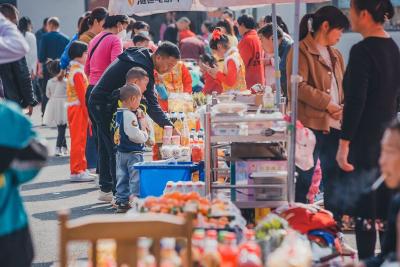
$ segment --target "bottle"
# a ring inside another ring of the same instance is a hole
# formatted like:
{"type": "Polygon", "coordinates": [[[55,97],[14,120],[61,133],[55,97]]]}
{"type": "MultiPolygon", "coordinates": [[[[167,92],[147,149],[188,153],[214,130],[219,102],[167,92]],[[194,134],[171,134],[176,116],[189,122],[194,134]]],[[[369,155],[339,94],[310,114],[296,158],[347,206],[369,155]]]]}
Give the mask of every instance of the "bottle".
{"type": "Polygon", "coordinates": [[[177,119],[177,115],[176,112],[172,112],[170,116],[170,119],[173,124],[175,123],[177,119]]]}
{"type": "Polygon", "coordinates": [[[192,153],[192,161],[196,163],[200,162],[202,159],[202,152],[201,147],[198,142],[198,141],[195,140],[193,143],[191,150],[192,150],[191,155],[192,153]]]}
{"type": "Polygon", "coordinates": [[[238,264],[239,267],[262,267],[262,261],[261,259],[262,255],[261,250],[259,246],[255,240],[255,234],[254,230],[248,230],[245,234],[245,238],[244,242],[240,245],[239,249],[238,264]]]}
{"type": "Polygon", "coordinates": [[[218,249],[217,232],[214,230],[210,230],[206,232],[206,237],[205,242],[204,255],[202,259],[202,266],[213,267],[217,267],[221,266],[221,258],[218,249]]]}
{"type": "Polygon", "coordinates": [[[187,120],[186,119],[185,114],[182,113],[181,119],[182,119],[183,128],[181,134],[181,145],[184,146],[189,146],[190,144],[190,134],[187,120]]]}
{"type": "Polygon", "coordinates": [[[195,128],[192,128],[190,133],[190,137],[191,143],[195,143],[193,142],[197,141],[197,137],[198,139],[197,134],[195,128]]]}
{"type": "Polygon", "coordinates": [[[138,243],[138,266],[141,267],[155,267],[156,265],[155,257],[154,256],[150,254],[150,249],[152,242],[150,239],[146,238],[139,238],[138,243]]]}
{"type": "Polygon", "coordinates": [[[181,265],[181,260],[177,253],[175,249],[176,242],[174,238],[163,238],[161,241],[161,267],[180,267],[181,265]]]}
{"type": "Polygon", "coordinates": [[[270,110],[274,109],[275,99],[274,95],[270,86],[266,86],[265,89],[265,91],[263,97],[264,108],[268,110],[270,110]]]}
{"type": "Polygon", "coordinates": [[[239,250],[238,249],[236,242],[236,235],[233,233],[229,232],[225,234],[224,240],[222,245],[220,245],[218,250],[221,256],[221,267],[236,267],[237,265],[237,255],[239,250]]]}
{"type": "Polygon", "coordinates": [[[204,141],[204,129],[202,128],[201,127],[198,133],[198,139],[204,141]]]}
{"type": "Polygon", "coordinates": [[[176,187],[175,183],[171,181],[168,181],[164,190],[164,195],[170,193],[174,192],[176,187]]]}
{"type": "Polygon", "coordinates": [[[181,133],[182,133],[183,129],[183,124],[181,116],[178,114],[176,117],[174,124],[174,128],[177,130],[181,133]]]}

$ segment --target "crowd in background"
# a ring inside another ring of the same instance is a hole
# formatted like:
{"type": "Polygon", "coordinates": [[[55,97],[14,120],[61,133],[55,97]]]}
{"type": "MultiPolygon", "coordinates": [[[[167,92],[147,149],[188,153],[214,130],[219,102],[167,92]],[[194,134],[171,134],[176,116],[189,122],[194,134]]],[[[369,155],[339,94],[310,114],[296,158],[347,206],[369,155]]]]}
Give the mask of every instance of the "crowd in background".
{"type": "MultiPolygon", "coordinates": [[[[0,64],[0,96],[17,103],[31,115],[35,106],[40,103],[44,125],[57,127],[58,133],[55,156],[70,156],[70,179],[74,182],[89,182],[99,177],[99,200],[112,203],[119,212],[126,212],[138,196],[138,180],[136,171],[129,167],[134,163],[143,161],[143,155],[149,136],[148,115],[158,126],[173,126],[165,114],[168,110],[168,98],[171,93],[189,93],[200,91],[207,94],[249,89],[258,84],[275,88],[276,79],[280,79],[283,97],[291,98],[292,64],[293,60],[292,39],[283,20],[278,16],[278,51],[274,51],[272,19],[268,16],[259,24],[252,16],[244,14],[237,18],[228,8],[216,23],[204,21],[201,26],[201,33],[196,34],[191,29],[192,22],[186,17],[177,18],[174,12],[167,13],[165,22],[160,28],[160,42],[155,42],[150,33],[151,25],[124,15],[109,15],[107,9],[100,7],[85,13],[78,20],[76,33],[71,39],[60,31],[62,23],[57,17],[46,18],[40,30],[33,34],[31,20],[26,17],[18,18],[18,11],[13,5],[1,4],[0,13],[20,30],[30,48],[26,55],[0,64]],[[187,62],[195,62],[200,68],[200,73],[188,67],[187,62]],[[72,147],[68,148],[65,135],[68,126],[72,147]],[[280,61],[275,63],[274,52],[279,53],[280,61]],[[116,131],[111,129],[112,120],[116,121],[116,131]],[[274,71],[277,63],[279,72],[274,71]]],[[[327,6],[303,17],[300,26],[298,116],[302,124],[313,131],[316,137],[314,163],[321,162],[325,207],[332,212],[339,222],[343,214],[354,215],[357,245],[360,259],[373,258],[377,233],[385,230],[377,227],[376,220],[385,221],[392,192],[384,185],[376,192],[356,193],[353,188],[368,188],[380,175],[380,142],[386,126],[396,117],[400,87],[400,49],[384,30],[383,24],[395,14],[390,0],[352,0],[349,20],[337,7],[327,6]],[[360,33],[365,38],[352,48],[347,66],[340,52],[334,48],[350,25],[353,31],[360,33]]],[[[315,170],[314,166],[307,170],[297,169],[296,201],[308,203],[307,195],[315,170]]],[[[384,253],[393,252],[395,240],[384,244],[384,253]]],[[[376,266],[381,258],[374,258],[363,262],[369,266],[376,266]]]]}

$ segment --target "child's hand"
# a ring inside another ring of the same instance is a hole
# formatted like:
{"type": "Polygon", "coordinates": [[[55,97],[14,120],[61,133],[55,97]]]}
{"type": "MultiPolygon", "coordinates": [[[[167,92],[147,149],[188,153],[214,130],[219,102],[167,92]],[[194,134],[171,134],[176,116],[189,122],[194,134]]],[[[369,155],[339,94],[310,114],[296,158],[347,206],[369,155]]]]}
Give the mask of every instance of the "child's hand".
{"type": "Polygon", "coordinates": [[[138,119],[141,120],[139,119],[144,119],[145,118],[145,114],[144,113],[142,109],[141,111],[140,107],[138,110],[137,108],[136,114],[138,119]]]}

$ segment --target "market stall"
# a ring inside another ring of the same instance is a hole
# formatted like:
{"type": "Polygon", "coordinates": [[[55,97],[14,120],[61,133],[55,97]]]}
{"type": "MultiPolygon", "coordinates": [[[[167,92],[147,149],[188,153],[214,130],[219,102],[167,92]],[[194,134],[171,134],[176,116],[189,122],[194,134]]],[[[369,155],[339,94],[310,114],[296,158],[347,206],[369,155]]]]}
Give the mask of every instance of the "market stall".
{"type": "MultiPolygon", "coordinates": [[[[159,160],[134,165],[140,172],[140,199],[136,202],[123,220],[124,228],[122,236],[120,229],[110,230],[107,224],[95,224],[100,237],[85,236],[93,243],[89,255],[90,266],[119,266],[124,263],[128,266],[185,266],[296,267],[305,267],[331,264],[343,265],[354,255],[345,251],[341,244],[337,225],[332,214],[316,206],[294,204],[294,185],[297,89],[299,78],[295,74],[292,78],[292,88],[291,117],[286,116],[286,104],[281,105],[281,94],[279,88],[279,70],[276,74],[278,89],[274,94],[270,87],[259,85],[240,92],[208,96],[201,94],[174,93],[169,95],[166,113],[181,136],[174,135],[172,125],[161,128],[154,124],[154,140],[159,148],[159,160]],[[275,208],[254,225],[249,223],[242,215],[240,208],[275,208]],[[176,232],[168,231],[167,226],[175,227],[176,232]],[[157,226],[155,237],[150,229],[157,226]],[[112,239],[107,241],[97,240],[104,238],[112,239]]],[[[204,10],[227,5],[239,8],[243,1],[231,0],[225,2],[210,0],[182,1],[130,1],[114,0],[109,3],[113,13],[149,14],[175,10],[204,10]]],[[[61,239],[66,240],[68,226],[84,225],[83,229],[89,229],[91,224],[80,222],[68,222],[65,215],[61,217],[61,239]]],[[[299,1],[277,0],[272,3],[295,3],[297,23],[299,19],[299,1]]],[[[249,0],[248,5],[270,4],[271,1],[249,0]]],[[[296,40],[294,49],[295,60],[298,56],[298,43],[296,40]]],[[[197,68],[193,62],[185,62],[188,68],[197,68]]],[[[298,28],[296,22],[294,38],[298,40],[298,28]]],[[[294,60],[293,72],[297,74],[297,61],[294,60]]],[[[66,262],[66,254],[62,253],[62,262],[66,262]]],[[[275,5],[273,6],[273,16],[276,23],[275,5]]],[[[109,217],[107,222],[111,224],[114,218],[109,217]]],[[[114,223],[121,223],[120,217],[114,223]]],[[[62,249],[66,249],[64,241],[62,249]]]]}

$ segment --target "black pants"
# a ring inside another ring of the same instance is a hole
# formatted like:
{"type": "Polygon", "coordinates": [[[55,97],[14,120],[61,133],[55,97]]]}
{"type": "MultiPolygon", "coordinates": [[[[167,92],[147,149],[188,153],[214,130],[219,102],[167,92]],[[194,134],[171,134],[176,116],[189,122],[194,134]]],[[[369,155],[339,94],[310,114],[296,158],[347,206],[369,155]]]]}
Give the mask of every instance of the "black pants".
{"type": "MultiPolygon", "coordinates": [[[[366,229],[364,222],[362,219],[358,219],[357,218],[355,227],[356,239],[357,248],[358,252],[359,260],[364,260],[369,258],[375,256],[375,250],[377,238],[377,234],[374,223],[371,224],[372,229],[366,229]]],[[[383,243],[384,232],[380,231],[379,232],[379,239],[381,247],[382,247],[383,243]]]]}
{"type": "Polygon", "coordinates": [[[66,138],[66,132],[67,124],[63,124],[65,125],[57,125],[57,129],[58,131],[56,147],[67,147],[66,138]]]}
{"type": "Polygon", "coordinates": [[[96,129],[98,141],[99,171],[99,179],[100,187],[101,191],[106,192],[115,191],[116,181],[116,164],[114,144],[110,128],[112,120],[112,115],[107,110],[106,105],[92,104],[89,100],[89,112],[95,129],[96,129]]]}
{"type": "MultiPolygon", "coordinates": [[[[336,204],[334,190],[339,178],[339,168],[336,161],[336,157],[340,136],[340,131],[335,129],[331,129],[330,133],[326,134],[320,131],[313,131],[316,137],[316,146],[314,152],[314,163],[316,164],[317,160],[320,159],[324,188],[324,200],[325,208],[334,213],[335,217],[340,216],[336,212],[336,204]]],[[[303,171],[297,168],[299,175],[296,184],[296,202],[306,203],[307,199],[306,197],[310,187],[315,168],[315,165],[311,170],[303,171]]]]}
{"type": "Polygon", "coordinates": [[[41,100],[41,104],[42,118],[43,116],[49,99],[46,95],[46,89],[48,81],[51,77],[47,70],[44,70],[42,79],[40,79],[40,84],[41,100]]]}
{"type": "MultiPolygon", "coordinates": [[[[86,157],[88,165],[88,169],[96,169],[98,165],[98,148],[97,131],[94,124],[93,123],[91,131],[91,135],[90,133],[90,129],[88,129],[86,148],[86,157]]],[[[93,85],[89,85],[86,92],[86,104],[88,107],[89,98],[94,86],[93,85]]],[[[89,113],[89,117],[92,122],[94,121],[94,120],[90,114],[90,111],[89,113]]]]}
{"type": "Polygon", "coordinates": [[[3,267],[30,267],[32,263],[34,254],[33,250],[33,246],[29,229],[30,228],[26,227],[5,236],[0,237],[0,265],[3,267]]]}

